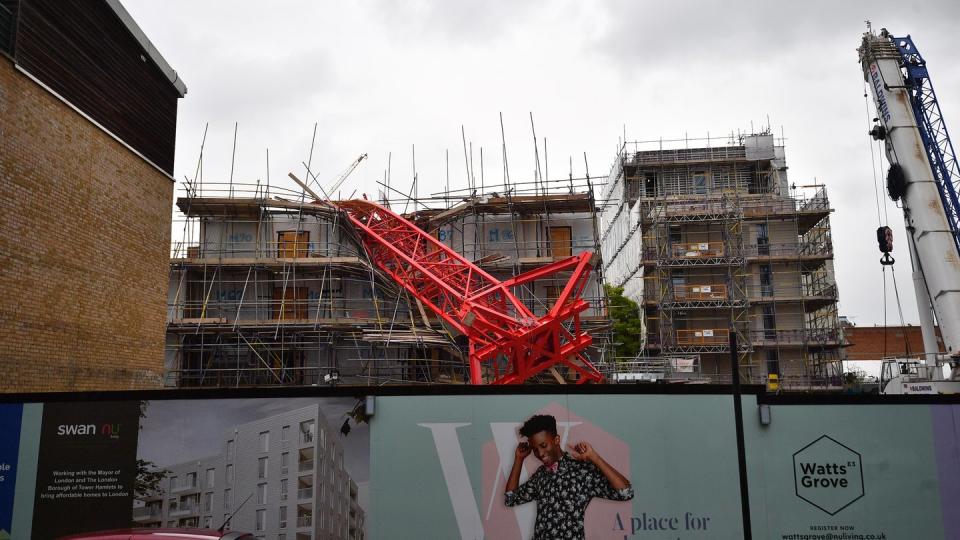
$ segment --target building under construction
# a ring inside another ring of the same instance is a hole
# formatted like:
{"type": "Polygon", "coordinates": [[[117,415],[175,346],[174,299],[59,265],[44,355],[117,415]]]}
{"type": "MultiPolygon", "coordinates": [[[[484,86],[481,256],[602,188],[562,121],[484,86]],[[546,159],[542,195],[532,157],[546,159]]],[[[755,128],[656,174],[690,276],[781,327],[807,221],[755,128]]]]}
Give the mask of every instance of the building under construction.
{"type": "Polygon", "coordinates": [[[634,362],[651,377],[677,380],[698,379],[721,382],[731,381],[731,347],[735,347],[742,382],[763,383],[776,377],[782,387],[797,389],[840,385],[842,342],[836,308],[837,298],[829,217],[831,210],[824,186],[812,186],[811,197],[800,196],[788,182],[783,145],[768,133],[723,139],[624,143],[605,187],[600,216],[605,278],[613,285],[624,287],[625,294],[641,303],[646,331],[644,351],[634,362]]]}
{"type": "MultiPolygon", "coordinates": [[[[357,232],[343,213],[330,205],[317,203],[304,193],[257,185],[188,183],[177,201],[184,227],[182,238],[173,243],[169,294],[166,361],[168,386],[222,386],[426,383],[462,383],[468,381],[466,340],[419,300],[372,264],[357,232]]],[[[493,276],[503,280],[585,251],[599,252],[597,214],[590,180],[567,178],[561,181],[542,180],[439,193],[423,199],[409,198],[381,201],[493,276]]],[[[608,361],[609,329],[600,264],[583,287],[583,297],[590,305],[578,321],[594,338],[587,355],[597,365],[608,361]]],[[[535,315],[542,316],[562,292],[571,272],[561,272],[516,287],[516,294],[535,315]]],[[[573,371],[559,367],[540,372],[532,382],[561,383],[578,379],[573,371]]]]}

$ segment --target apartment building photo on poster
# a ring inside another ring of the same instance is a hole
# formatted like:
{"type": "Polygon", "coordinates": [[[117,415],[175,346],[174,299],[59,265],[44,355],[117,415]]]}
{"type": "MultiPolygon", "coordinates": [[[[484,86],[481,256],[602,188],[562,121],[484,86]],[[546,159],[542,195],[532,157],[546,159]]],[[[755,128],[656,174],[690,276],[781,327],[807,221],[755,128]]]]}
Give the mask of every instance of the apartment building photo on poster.
{"type": "Polygon", "coordinates": [[[369,479],[369,429],[350,420],[351,431],[345,436],[340,430],[357,401],[350,398],[288,398],[279,399],[147,401],[138,447],[138,459],[151,471],[159,471],[149,488],[138,493],[131,512],[134,525],[142,527],[192,527],[217,528],[227,522],[227,529],[248,532],[259,538],[276,540],[364,539],[369,479]]]}

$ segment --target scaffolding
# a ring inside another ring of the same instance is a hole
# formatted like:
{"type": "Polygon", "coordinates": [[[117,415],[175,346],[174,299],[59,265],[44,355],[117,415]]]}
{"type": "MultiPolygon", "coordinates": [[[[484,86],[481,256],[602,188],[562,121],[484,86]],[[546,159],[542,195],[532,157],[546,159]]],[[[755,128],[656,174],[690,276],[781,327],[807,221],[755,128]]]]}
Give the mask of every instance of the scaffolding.
{"type": "Polygon", "coordinates": [[[841,384],[840,350],[843,345],[836,308],[837,291],[833,275],[829,215],[831,211],[825,188],[819,185],[811,197],[803,197],[788,187],[782,143],[768,132],[717,139],[693,139],[623,143],[606,185],[603,200],[601,239],[608,278],[641,303],[646,327],[644,351],[637,360],[692,357],[698,368],[686,376],[690,381],[730,382],[731,332],[736,334],[739,377],[744,382],[763,383],[774,373],[784,388],[838,388],[841,384]]]}
{"type": "MultiPolygon", "coordinates": [[[[468,381],[465,339],[370,263],[355,230],[341,213],[327,205],[316,204],[301,191],[259,184],[197,182],[184,182],[176,199],[179,215],[174,222],[184,231],[171,245],[167,327],[166,385],[181,387],[225,387],[295,385],[461,384],[468,381]]],[[[405,217],[497,278],[507,279],[574,254],[597,250],[596,207],[589,178],[571,178],[487,186],[482,193],[474,189],[448,190],[422,198],[401,195],[382,200],[396,209],[414,205],[405,217]]],[[[595,340],[587,355],[597,365],[609,361],[610,325],[602,283],[602,268],[599,264],[582,297],[591,305],[579,321],[595,340]]],[[[570,270],[519,287],[518,295],[537,316],[544,315],[569,279],[570,270]]],[[[563,383],[577,379],[574,373],[558,368],[539,375],[534,382],[563,383]]]]}

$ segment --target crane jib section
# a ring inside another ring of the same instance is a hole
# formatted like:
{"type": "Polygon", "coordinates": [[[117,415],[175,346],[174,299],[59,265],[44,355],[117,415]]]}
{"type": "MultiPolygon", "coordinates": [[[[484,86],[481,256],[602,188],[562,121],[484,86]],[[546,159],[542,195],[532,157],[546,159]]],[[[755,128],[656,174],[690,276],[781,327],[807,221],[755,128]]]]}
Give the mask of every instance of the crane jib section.
{"type": "Polygon", "coordinates": [[[590,306],[582,297],[593,265],[593,254],[588,252],[560,260],[502,282],[403,217],[369,200],[331,201],[342,210],[360,234],[371,262],[461,334],[468,338],[471,383],[519,384],[550,368],[566,365],[579,383],[600,381],[602,376],[583,354],[593,339],[581,327],[580,315],[590,306]],[[514,294],[513,288],[560,273],[571,272],[566,285],[546,314],[539,317],[514,294]]]}

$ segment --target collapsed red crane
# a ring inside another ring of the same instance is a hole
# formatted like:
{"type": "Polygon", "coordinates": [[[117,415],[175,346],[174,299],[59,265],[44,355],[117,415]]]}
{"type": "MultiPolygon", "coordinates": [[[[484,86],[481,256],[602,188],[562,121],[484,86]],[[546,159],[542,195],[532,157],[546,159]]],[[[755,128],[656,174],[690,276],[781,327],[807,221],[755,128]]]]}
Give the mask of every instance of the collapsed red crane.
{"type": "Polygon", "coordinates": [[[581,296],[592,268],[593,253],[584,253],[561,260],[502,282],[404,218],[366,199],[334,202],[362,234],[362,241],[371,261],[468,339],[471,384],[483,384],[483,364],[488,363],[493,384],[518,384],[560,363],[579,373],[578,383],[601,381],[602,376],[582,353],[593,341],[580,327],[580,314],[590,306],[581,296]],[[539,318],[512,293],[511,288],[563,271],[572,270],[572,276],[547,314],[539,318]]]}

